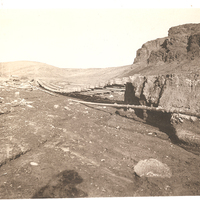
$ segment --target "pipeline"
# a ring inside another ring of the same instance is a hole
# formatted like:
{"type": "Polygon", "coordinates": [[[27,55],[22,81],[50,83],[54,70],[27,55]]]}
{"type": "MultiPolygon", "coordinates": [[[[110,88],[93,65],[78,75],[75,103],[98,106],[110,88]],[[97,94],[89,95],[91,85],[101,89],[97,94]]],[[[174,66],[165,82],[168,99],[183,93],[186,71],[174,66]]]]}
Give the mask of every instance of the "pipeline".
{"type": "Polygon", "coordinates": [[[71,101],[82,104],[96,105],[103,106],[119,108],[128,108],[139,109],[153,111],[167,113],[173,113],[182,114],[186,115],[193,116],[200,118],[200,114],[198,113],[188,111],[184,111],[180,109],[174,109],[174,108],[167,110],[161,107],[152,107],[140,105],[136,105],[120,104],[112,104],[98,103],[82,101],[74,100],[71,99],[70,101],[71,101]]]}
{"type": "MultiPolygon", "coordinates": [[[[183,110],[174,108],[167,110],[161,107],[150,107],[142,105],[136,105],[118,104],[107,104],[99,103],[89,102],[74,100],[72,100],[72,101],[83,104],[97,105],[113,107],[120,108],[128,108],[139,109],[153,111],[167,113],[173,113],[182,114],[186,115],[193,116],[200,118],[200,113],[192,112],[187,110],[183,110]]],[[[70,93],[75,91],[68,91],[56,90],[49,87],[41,81],[37,80],[37,81],[41,87],[42,87],[53,92],[59,93],[61,94],[66,93],[70,93]]]]}

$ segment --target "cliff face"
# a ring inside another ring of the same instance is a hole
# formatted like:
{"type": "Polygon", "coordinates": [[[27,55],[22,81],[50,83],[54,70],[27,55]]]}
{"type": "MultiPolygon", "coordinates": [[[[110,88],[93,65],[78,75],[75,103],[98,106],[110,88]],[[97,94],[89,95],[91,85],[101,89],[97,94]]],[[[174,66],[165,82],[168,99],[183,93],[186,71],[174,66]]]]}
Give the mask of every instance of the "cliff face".
{"type": "Polygon", "coordinates": [[[200,67],[200,24],[186,24],[170,28],[168,32],[168,37],[154,40],[148,42],[143,44],[142,48],[137,51],[137,55],[134,61],[133,67],[137,66],[135,72],[133,69],[134,75],[137,69],[138,75],[131,76],[134,81],[131,81],[135,91],[135,97],[140,99],[143,98],[147,105],[167,107],[175,107],[192,108],[199,112],[200,112],[198,103],[198,107],[195,102],[200,99],[196,99],[194,103],[189,106],[187,101],[192,100],[191,97],[199,97],[200,79],[199,81],[200,67]],[[139,90],[138,84],[142,84],[139,90]]]}
{"type": "Polygon", "coordinates": [[[190,79],[186,79],[184,76],[173,74],[169,75],[151,76],[146,76],[135,74],[137,75],[132,76],[130,81],[126,86],[125,101],[128,104],[140,104],[157,107],[159,106],[167,110],[180,109],[184,111],[188,111],[196,113],[200,113],[200,78],[195,76],[191,77],[190,79]],[[131,95],[131,98],[128,96],[131,95]]]}
{"type": "Polygon", "coordinates": [[[145,63],[146,61],[146,64],[152,52],[160,51],[158,50],[160,49],[162,44],[164,43],[167,38],[166,36],[166,38],[162,38],[146,42],[146,43],[141,46],[143,47],[139,49],[136,54],[136,59],[135,57],[134,63],[144,62],[145,63]]]}
{"type": "Polygon", "coordinates": [[[131,76],[135,73],[152,74],[165,73],[170,66],[170,72],[176,72],[181,73],[181,67],[192,60],[198,60],[200,57],[200,24],[186,24],[184,25],[177,26],[169,29],[167,37],[154,40],[148,42],[142,45],[142,46],[137,52],[135,60],[134,58],[133,69],[134,69],[132,74],[130,73],[131,76]],[[139,65],[141,66],[135,69],[139,65]],[[149,69],[152,72],[148,72],[149,69]],[[179,69],[176,67],[179,66],[179,69]]]}
{"type": "Polygon", "coordinates": [[[136,75],[130,77],[130,81],[126,84],[125,97],[125,103],[128,104],[141,105],[145,105],[151,107],[160,107],[170,112],[164,113],[160,112],[148,111],[135,110],[136,114],[141,117],[148,122],[157,126],[167,131],[172,140],[181,141],[194,145],[200,145],[200,119],[196,117],[189,115],[173,113],[174,110],[178,110],[185,113],[193,113],[200,114],[200,79],[197,75],[190,76],[190,80],[183,75],[172,74],[168,75],[156,75],[148,76],[136,74],[136,75]]]}
{"type": "Polygon", "coordinates": [[[170,28],[168,33],[168,37],[154,40],[146,43],[137,51],[137,55],[132,66],[133,70],[126,75],[131,76],[129,81],[126,85],[125,102],[129,104],[141,104],[149,106],[159,107],[172,111],[171,114],[164,113],[142,112],[137,111],[139,115],[143,116],[148,121],[156,124],[160,126],[170,127],[175,131],[175,135],[178,139],[188,143],[200,145],[200,119],[190,116],[186,116],[178,114],[173,114],[173,109],[177,109],[191,112],[200,113],[200,36],[200,24],[188,24],[170,28]]]}

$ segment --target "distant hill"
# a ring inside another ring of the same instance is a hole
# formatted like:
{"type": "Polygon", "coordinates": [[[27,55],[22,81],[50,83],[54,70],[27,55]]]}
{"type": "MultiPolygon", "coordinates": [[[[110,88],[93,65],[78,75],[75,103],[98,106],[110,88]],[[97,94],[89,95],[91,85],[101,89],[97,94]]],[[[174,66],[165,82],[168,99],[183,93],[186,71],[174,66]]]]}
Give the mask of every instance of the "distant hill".
{"type": "Polygon", "coordinates": [[[107,81],[111,79],[129,76],[136,74],[151,75],[162,75],[174,73],[187,75],[192,74],[200,74],[200,24],[183,24],[185,25],[176,26],[169,29],[167,37],[161,38],[147,42],[139,49],[138,49],[136,57],[132,65],[122,66],[123,67],[100,68],[76,69],[64,68],[60,68],[43,63],[28,61],[21,61],[0,63],[0,72],[1,76],[8,76],[13,75],[22,76],[26,76],[30,78],[57,79],[68,81],[69,83],[86,84],[94,84],[107,81]]]}
{"type": "Polygon", "coordinates": [[[1,76],[8,76],[15,75],[20,77],[24,76],[30,78],[52,79],[58,79],[67,81],[70,83],[85,84],[89,84],[87,83],[93,84],[110,80],[110,79],[118,77],[119,75],[128,73],[131,69],[131,65],[124,66],[120,67],[100,68],[77,69],[75,67],[74,69],[70,68],[60,68],[43,63],[31,61],[16,61],[14,62],[6,62],[0,63],[0,72],[1,76]]]}
{"type": "Polygon", "coordinates": [[[44,63],[28,61],[18,61],[14,62],[5,62],[0,64],[0,72],[2,76],[6,76],[15,75],[19,76],[36,77],[58,77],[60,73],[61,75],[61,71],[60,69],[50,65],[44,63]]]}

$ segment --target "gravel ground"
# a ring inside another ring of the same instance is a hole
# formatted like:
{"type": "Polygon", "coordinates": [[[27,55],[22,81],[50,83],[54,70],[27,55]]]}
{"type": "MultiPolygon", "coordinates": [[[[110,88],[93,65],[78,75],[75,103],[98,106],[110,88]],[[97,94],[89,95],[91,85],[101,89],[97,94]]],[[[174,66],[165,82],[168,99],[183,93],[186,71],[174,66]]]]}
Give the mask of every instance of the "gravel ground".
{"type": "Polygon", "coordinates": [[[119,115],[120,111],[115,109],[101,106],[88,106],[70,101],[71,97],[61,96],[53,96],[38,90],[28,91],[30,90],[12,88],[7,90],[1,89],[1,96],[5,102],[0,104],[12,108],[10,113],[0,115],[0,141],[1,145],[0,156],[0,198],[7,199],[11,198],[74,197],[110,197],[155,196],[167,196],[200,195],[200,183],[199,179],[200,171],[200,159],[198,155],[188,151],[172,143],[167,135],[157,128],[147,124],[132,112],[126,112],[126,115],[119,115]],[[154,158],[165,164],[170,168],[172,174],[171,178],[148,177],[140,177],[135,174],[134,167],[139,161],[154,158]],[[15,96],[18,91],[19,95],[15,96]]]}

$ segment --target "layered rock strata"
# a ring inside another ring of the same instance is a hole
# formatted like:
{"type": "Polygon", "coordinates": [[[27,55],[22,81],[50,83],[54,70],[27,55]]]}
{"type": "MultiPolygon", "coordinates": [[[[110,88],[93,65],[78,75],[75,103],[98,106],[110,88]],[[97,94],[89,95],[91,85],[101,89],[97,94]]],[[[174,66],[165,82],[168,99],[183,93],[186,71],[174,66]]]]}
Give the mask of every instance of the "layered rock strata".
{"type": "Polygon", "coordinates": [[[169,75],[156,75],[152,76],[136,75],[130,77],[130,81],[126,84],[125,99],[125,103],[128,104],[143,105],[155,107],[160,107],[167,111],[165,113],[161,113],[150,111],[136,111],[136,113],[142,117],[148,122],[150,122],[162,128],[171,128],[170,132],[174,130],[176,135],[177,139],[193,144],[200,143],[200,142],[194,142],[192,138],[198,138],[200,133],[199,129],[193,127],[199,127],[199,118],[194,116],[175,113],[172,112],[177,109],[181,112],[190,113],[200,113],[200,78],[195,76],[188,79],[180,75],[173,74],[169,75]]]}
{"type": "Polygon", "coordinates": [[[168,37],[158,39],[150,41],[142,45],[142,47],[137,51],[137,55],[134,61],[135,64],[139,62],[146,62],[147,64],[151,64],[161,62],[165,62],[169,63],[175,61],[180,61],[187,58],[188,59],[193,59],[200,56],[200,24],[184,24],[186,25],[182,25],[170,28],[168,32],[168,37]]]}
{"type": "MultiPolygon", "coordinates": [[[[144,104],[149,106],[162,107],[167,110],[169,110],[173,113],[173,109],[177,109],[191,112],[200,113],[200,98],[199,94],[200,90],[200,24],[185,24],[178,26],[172,27],[169,29],[167,37],[146,42],[137,52],[136,57],[132,66],[133,70],[124,75],[131,76],[132,81],[129,81],[126,86],[125,101],[131,104],[144,104]]],[[[190,143],[200,144],[199,129],[199,119],[189,115],[183,115],[176,113],[172,114],[156,114],[152,112],[144,112],[142,113],[138,111],[139,114],[143,116],[146,120],[161,125],[166,126],[172,125],[176,133],[177,139],[190,143]]]]}

